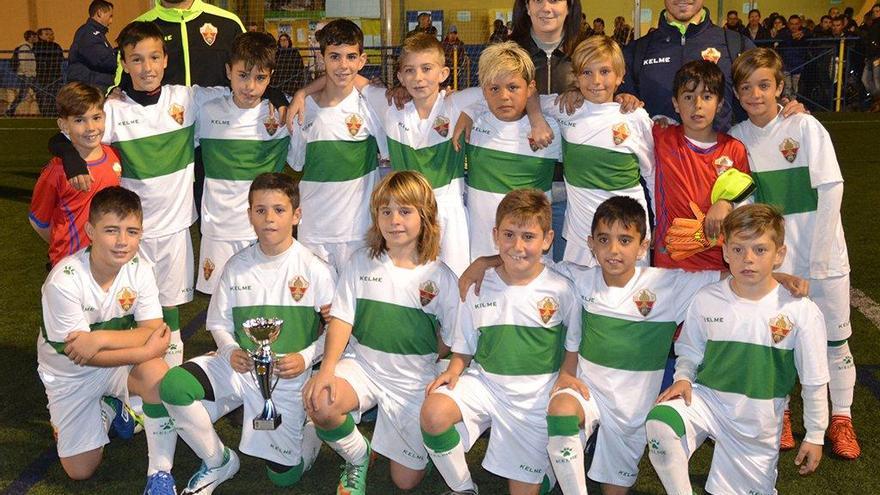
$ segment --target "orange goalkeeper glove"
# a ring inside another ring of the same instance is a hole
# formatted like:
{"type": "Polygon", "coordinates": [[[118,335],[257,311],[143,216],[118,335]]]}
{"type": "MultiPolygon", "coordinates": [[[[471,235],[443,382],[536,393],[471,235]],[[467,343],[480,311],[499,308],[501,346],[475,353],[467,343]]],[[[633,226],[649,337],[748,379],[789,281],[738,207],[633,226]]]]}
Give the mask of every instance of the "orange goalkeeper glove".
{"type": "Polygon", "coordinates": [[[704,232],[704,221],[705,215],[695,203],[689,201],[689,205],[695,216],[695,219],[683,218],[675,218],[667,232],[665,240],[667,252],[673,260],[679,261],[721,244],[721,239],[708,239],[704,232]]]}

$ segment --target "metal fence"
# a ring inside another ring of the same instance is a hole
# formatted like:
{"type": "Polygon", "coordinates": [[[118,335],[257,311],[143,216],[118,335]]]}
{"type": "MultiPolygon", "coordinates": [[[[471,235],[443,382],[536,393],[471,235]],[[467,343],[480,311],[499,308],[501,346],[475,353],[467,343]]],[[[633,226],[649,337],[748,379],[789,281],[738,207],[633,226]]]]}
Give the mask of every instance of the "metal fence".
{"type": "MultiPolygon", "coordinates": [[[[795,97],[813,111],[859,111],[867,109],[871,98],[860,79],[865,65],[865,50],[859,38],[829,39],[812,39],[800,46],[774,45],[774,41],[758,43],[777,49],[785,61],[787,95],[795,97]]],[[[60,61],[60,67],[42,67],[34,78],[11,70],[12,51],[0,51],[0,111],[8,116],[27,117],[41,116],[52,117],[56,115],[54,98],[59,88],[65,83],[66,59],[60,61]]],[[[455,89],[478,86],[477,62],[486,45],[457,45],[446,47],[446,62],[452,71],[445,84],[455,89]]],[[[282,87],[286,92],[291,93],[318,75],[323,74],[323,63],[317,50],[300,50],[302,64],[278,69],[273,79],[273,85],[282,87]]],[[[368,62],[361,73],[368,78],[377,79],[390,86],[396,83],[396,70],[400,47],[367,47],[368,62]]]]}

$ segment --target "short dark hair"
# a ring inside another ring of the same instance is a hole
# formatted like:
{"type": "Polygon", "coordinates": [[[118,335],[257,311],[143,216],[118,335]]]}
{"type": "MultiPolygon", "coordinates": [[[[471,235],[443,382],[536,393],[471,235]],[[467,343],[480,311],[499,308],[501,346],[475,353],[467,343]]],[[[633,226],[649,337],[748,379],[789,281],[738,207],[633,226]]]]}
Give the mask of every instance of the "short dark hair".
{"type": "Polygon", "coordinates": [[[64,118],[83,115],[92,107],[103,108],[104,100],[104,95],[98,88],[82,82],[75,81],[67,84],[60,89],[56,97],[56,107],[59,117],[64,118]]]}
{"type": "Polygon", "coordinates": [[[594,214],[591,226],[591,235],[595,235],[597,229],[601,222],[610,227],[617,221],[626,228],[633,227],[637,230],[640,236],[640,241],[645,239],[647,234],[647,219],[645,209],[639,202],[632,198],[627,196],[614,196],[600,203],[594,214]]]}
{"type": "Polygon", "coordinates": [[[802,20],[800,16],[796,14],[791,14],[793,15],[789,16],[788,21],[791,21],[795,19],[800,20],[802,20]]]}
{"type": "Polygon", "coordinates": [[[37,32],[36,32],[32,30],[26,30],[23,35],[23,38],[26,42],[30,37],[34,36],[38,36],[37,32]]]}
{"type": "Polygon", "coordinates": [[[757,13],[760,17],[761,13],[759,9],[751,9],[748,14],[750,17],[752,13],[757,13]]]}
{"type": "Polygon", "coordinates": [[[845,17],[839,15],[831,18],[832,22],[844,22],[845,24],[846,20],[845,17]]]}
{"type": "Polygon", "coordinates": [[[113,10],[113,4],[106,0],[93,0],[90,4],[88,9],[89,17],[93,17],[99,13],[104,11],[113,10]]]}
{"type": "Polygon", "coordinates": [[[274,70],[276,66],[276,52],[277,48],[275,39],[271,34],[260,32],[245,32],[237,35],[234,40],[231,48],[228,63],[230,67],[237,62],[244,62],[245,70],[249,71],[254,67],[270,71],[274,70]]]}
{"type": "Polygon", "coordinates": [[[364,37],[363,32],[359,26],[350,20],[346,19],[335,19],[316,32],[315,36],[320,46],[321,54],[325,53],[327,46],[332,45],[357,45],[360,53],[363,53],[364,41],[364,37]]]}
{"type": "Polygon", "coordinates": [[[49,27],[41,27],[43,28],[38,28],[36,32],[38,36],[42,35],[43,32],[48,31],[54,31],[53,28],[49,27]]]}
{"type": "Polygon", "coordinates": [[[738,11],[736,10],[729,10],[726,15],[729,16],[732,14],[738,16],[738,11]]]}
{"type": "Polygon", "coordinates": [[[827,18],[830,22],[832,20],[831,16],[827,15],[822,15],[820,19],[820,22],[825,19],[827,18]]]}
{"type": "Polygon", "coordinates": [[[675,74],[673,84],[673,95],[677,97],[683,92],[688,91],[693,91],[701,82],[708,92],[721,98],[724,96],[725,82],[724,75],[715,63],[705,60],[698,60],[689,62],[681,67],[675,74]]]}
{"type": "Polygon", "coordinates": [[[124,61],[125,56],[124,53],[124,47],[134,47],[140,42],[146,39],[156,39],[162,44],[163,52],[165,51],[164,39],[164,35],[160,29],[154,22],[144,21],[133,21],[124,27],[117,37],[116,42],[119,50],[120,56],[124,61]]]}
{"type": "Polygon", "coordinates": [[[294,209],[298,208],[300,203],[300,195],[297,183],[291,176],[282,173],[272,172],[267,172],[259,175],[254,179],[249,189],[248,196],[248,202],[250,207],[252,205],[254,192],[268,190],[276,190],[281,192],[289,198],[294,209]]]}
{"type": "Polygon", "coordinates": [[[143,216],[143,212],[140,198],[136,193],[120,186],[111,186],[103,189],[96,193],[91,201],[88,222],[94,225],[105,215],[111,213],[115,214],[118,218],[125,218],[131,215],[135,215],[142,220],[143,216]]]}
{"type": "Polygon", "coordinates": [[[593,22],[594,23],[600,22],[601,23],[604,25],[605,23],[604,19],[598,17],[594,19],[593,22]]]}

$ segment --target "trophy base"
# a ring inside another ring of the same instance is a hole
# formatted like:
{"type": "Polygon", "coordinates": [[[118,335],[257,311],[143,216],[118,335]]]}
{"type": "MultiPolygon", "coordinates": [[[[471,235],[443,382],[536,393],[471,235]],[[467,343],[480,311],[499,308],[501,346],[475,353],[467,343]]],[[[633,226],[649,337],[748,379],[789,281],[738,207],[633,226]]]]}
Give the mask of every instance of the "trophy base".
{"type": "Polygon", "coordinates": [[[282,421],[281,414],[271,419],[259,418],[254,418],[253,423],[253,429],[259,431],[274,430],[278,428],[282,421]]]}

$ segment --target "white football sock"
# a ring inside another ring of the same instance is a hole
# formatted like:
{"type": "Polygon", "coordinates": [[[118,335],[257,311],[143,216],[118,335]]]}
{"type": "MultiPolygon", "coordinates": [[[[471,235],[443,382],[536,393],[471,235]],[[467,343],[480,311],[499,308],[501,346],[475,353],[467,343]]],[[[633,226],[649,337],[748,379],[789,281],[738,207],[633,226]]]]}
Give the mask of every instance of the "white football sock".
{"type": "Polygon", "coordinates": [[[853,401],[854,389],[856,381],[856,370],[852,355],[849,348],[848,342],[844,341],[843,345],[828,348],[828,364],[830,375],[829,387],[831,402],[831,414],[851,417],[851,408],[853,401]]]}
{"type": "Polygon", "coordinates": [[[190,447],[199,458],[203,460],[209,468],[215,468],[222,465],[224,457],[224,445],[215,431],[214,426],[208,413],[200,400],[184,406],[165,403],[166,408],[174,421],[179,435],[190,447]]]}
{"type": "Polygon", "coordinates": [[[661,421],[649,419],[646,424],[648,443],[649,458],[668,495],[692,495],[693,491],[690,483],[688,466],[689,460],[686,449],[684,436],[680,437],[675,433],[672,427],[661,421]]]}
{"type": "Polygon", "coordinates": [[[149,476],[159,471],[170,472],[173,465],[173,461],[177,440],[177,434],[174,420],[167,415],[161,416],[155,412],[153,408],[160,408],[164,409],[161,405],[145,404],[144,428],[146,436],[148,452],[148,466],[147,475],[149,476]]]}
{"type": "Polygon", "coordinates": [[[560,487],[565,495],[587,495],[586,478],[583,453],[584,449],[579,434],[571,436],[550,436],[547,450],[550,457],[552,469],[556,476],[560,487]]]}
{"type": "Polygon", "coordinates": [[[439,435],[428,435],[423,432],[423,439],[426,440],[425,446],[430,458],[448,486],[453,491],[475,490],[475,486],[468,468],[465,456],[465,451],[459,434],[456,429],[453,427],[439,435]],[[429,443],[436,445],[452,445],[450,449],[445,448],[436,450],[429,445],[429,443]]]}

